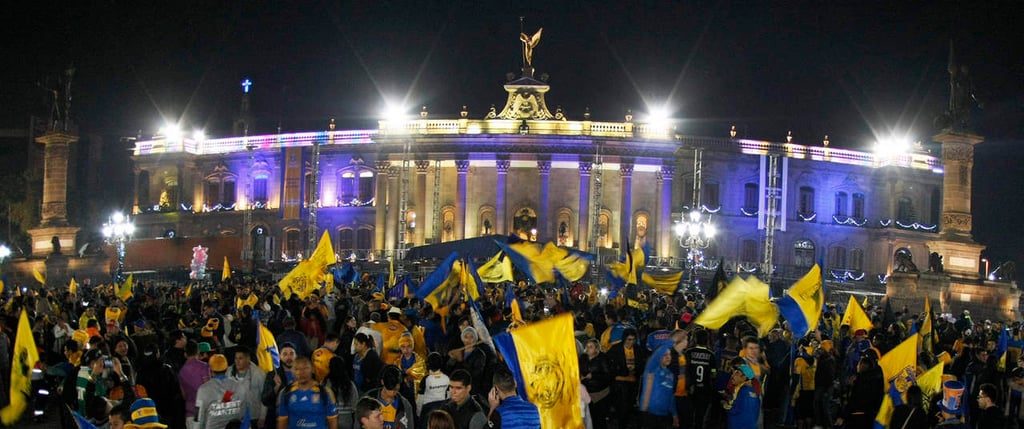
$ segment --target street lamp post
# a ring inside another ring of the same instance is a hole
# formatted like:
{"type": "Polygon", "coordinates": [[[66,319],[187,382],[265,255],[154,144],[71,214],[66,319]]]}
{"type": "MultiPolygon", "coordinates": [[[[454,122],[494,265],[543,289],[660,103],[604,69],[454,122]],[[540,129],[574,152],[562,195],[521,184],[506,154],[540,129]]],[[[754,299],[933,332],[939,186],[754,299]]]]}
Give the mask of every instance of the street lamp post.
{"type": "Polygon", "coordinates": [[[712,222],[710,214],[705,215],[698,207],[680,215],[680,219],[675,225],[675,232],[680,246],[687,250],[683,268],[689,271],[689,283],[693,283],[694,272],[703,250],[711,245],[716,233],[716,229],[712,222]]]}
{"type": "Polygon", "coordinates": [[[119,212],[115,212],[103,226],[102,232],[106,242],[111,245],[115,245],[117,250],[117,259],[118,263],[116,271],[114,275],[114,280],[117,284],[123,281],[123,274],[126,251],[126,244],[131,238],[134,232],[134,225],[129,217],[119,212]]]}

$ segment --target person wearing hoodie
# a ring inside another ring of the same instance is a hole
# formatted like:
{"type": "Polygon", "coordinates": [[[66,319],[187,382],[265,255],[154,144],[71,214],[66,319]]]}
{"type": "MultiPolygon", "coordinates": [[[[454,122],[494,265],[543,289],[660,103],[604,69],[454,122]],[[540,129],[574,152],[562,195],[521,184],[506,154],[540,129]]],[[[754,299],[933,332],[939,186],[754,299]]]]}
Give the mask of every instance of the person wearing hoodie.
{"type": "Polygon", "coordinates": [[[730,382],[733,386],[731,394],[722,405],[727,413],[727,429],[747,429],[756,428],[761,411],[761,395],[758,388],[751,382],[756,379],[755,371],[746,363],[734,366],[730,382]]]}
{"type": "Polygon", "coordinates": [[[642,428],[661,428],[679,425],[679,417],[676,410],[674,394],[675,389],[675,376],[669,367],[672,362],[671,344],[664,344],[657,349],[648,360],[643,374],[639,405],[640,410],[643,414],[642,421],[642,428]]]}

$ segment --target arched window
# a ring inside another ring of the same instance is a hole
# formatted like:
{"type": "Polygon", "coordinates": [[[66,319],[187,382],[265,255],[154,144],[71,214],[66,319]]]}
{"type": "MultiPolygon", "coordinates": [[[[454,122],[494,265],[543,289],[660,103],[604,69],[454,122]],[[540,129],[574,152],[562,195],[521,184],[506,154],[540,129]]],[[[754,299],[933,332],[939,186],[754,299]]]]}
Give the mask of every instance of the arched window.
{"type": "Polygon", "coordinates": [[[496,233],[495,214],[495,209],[490,206],[484,206],[480,208],[478,219],[479,235],[482,236],[492,235],[496,233]]]}
{"type": "Polygon", "coordinates": [[[829,262],[830,267],[836,269],[843,269],[847,268],[847,249],[839,246],[835,246],[830,249],[829,262]]]}
{"type": "Polygon", "coordinates": [[[799,221],[804,219],[812,218],[815,213],[815,191],[813,187],[804,186],[799,188],[799,197],[797,211],[799,221]]]}
{"type": "Polygon", "coordinates": [[[574,246],[574,229],[571,210],[567,208],[563,208],[558,211],[556,222],[557,227],[556,230],[557,243],[561,246],[574,246]]]}
{"type": "Polygon", "coordinates": [[[635,215],[635,230],[634,245],[638,248],[642,248],[646,242],[647,238],[649,222],[649,217],[647,213],[642,212],[635,215]]]}
{"type": "Polygon", "coordinates": [[[375,184],[376,173],[373,170],[359,163],[338,171],[338,199],[337,204],[340,206],[364,206],[373,204],[374,200],[375,184]]]}
{"type": "Polygon", "coordinates": [[[598,224],[596,242],[596,247],[612,248],[613,244],[613,241],[609,235],[610,227],[610,213],[606,210],[602,210],[598,217],[598,224]]]}
{"type": "Polygon", "coordinates": [[[368,228],[360,228],[356,233],[356,248],[362,250],[373,250],[373,231],[368,228]]]}
{"type": "Polygon", "coordinates": [[[703,183],[700,191],[702,200],[702,205],[710,209],[714,210],[720,207],[720,184],[716,181],[708,181],[703,183]]]}
{"type": "Polygon", "coordinates": [[[756,240],[747,239],[742,241],[741,248],[741,262],[759,262],[758,251],[758,241],[756,240]]]}
{"type": "Polygon", "coordinates": [[[864,194],[860,193],[854,193],[852,197],[852,217],[858,219],[865,219],[865,198],[864,194]]]}
{"type": "Polygon", "coordinates": [[[813,241],[806,239],[796,240],[794,244],[794,264],[798,267],[812,267],[815,263],[815,245],[813,241]]]}
{"type": "Polygon", "coordinates": [[[916,222],[916,214],[914,208],[913,202],[910,197],[900,197],[897,202],[897,220],[903,223],[908,224],[916,222]]]}
{"type": "Polygon", "coordinates": [[[840,191],[835,193],[835,202],[834,215],[841,220],[847,216],[848,200],[848,193],[840,191]]]}
{"type": "Polygon", "coordinates": [[[442,212],[441,216],[442,222],[441,242],[447,242],[455,239],[455,211],[453,207],[446,207],[442,212]]]}
{"type": "Polygon", "coordinates": [[[289,229],[285,231],[285,247],[283,250],[283,256],[287,259],[296,259],[301,253],[301,246],[300,231],[297,229],[289,229]]]}
{"type": "Polygon", "coordinates": [[[758,184],[754,183],[746,183],[744,186],[744,201],[743,208],[746,213],[755,213],[759,208],[758,192],[759,188],[758,184]]]}
{"type": "Polygon", "coordinates": [[[343,255],[348,255],[355,246],[355,232],[351,229],[346,229],[339,230],[339,234],[338,245],[340,250],[343,255]]]}
{"type": "Polygon", "coordinates": [[[864,250],[857,248],[850,250],[847,266],[850,270],[859,271],[863,271],[864,267],[864,250]]]}
{"type": "Polygon", "coordinates": [[[205,179],[205,203],[204,211],[209,211],[232,210],[237,199],[236,188],[236,184],[237,176],[229,170],[226,164],[220,163],[205,179]]]}

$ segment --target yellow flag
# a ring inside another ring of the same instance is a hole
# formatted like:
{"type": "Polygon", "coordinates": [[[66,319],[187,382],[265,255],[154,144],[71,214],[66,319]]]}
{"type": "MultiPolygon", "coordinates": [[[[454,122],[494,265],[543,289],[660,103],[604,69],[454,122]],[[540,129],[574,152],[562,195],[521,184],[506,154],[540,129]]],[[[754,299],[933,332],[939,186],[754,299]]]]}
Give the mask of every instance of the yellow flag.
{"type": "Polygon", "coordinates": [[[18,325],[14,346],[11,354],[12,358],[10,394],[10,403],[0,411],[0,420],[5,425],[11,425],[17,421],[27,407],[29,398],[33,397],[31,382],[31,372],[39,358],[26,311],[22,309],[18,325]]]}
{"type": "Polygon", "coordinates": [[[867,308],[869,304],[867,295],[865,296],[861,305],[862,305],[863,308],[867,308]]]}
{"type": "Polygon", "coordinates": [[[719,329],[730,319],[736,316],[746,316],[758,330],[759,334],[764,337],[778,321],[778,308],[769,299],[769,286],[754,277],[745,280],[737,276],[719,294],[696,319],[694,323],[712,329],[719,329]]]}
{"type": "Polygon", "coordinates": [[[663,274],[661,273],[653,274],[646,272],[642,273],[641,279],[644,285],[651,287],[659,293],[663,295],[670,296],[674,295],[682,278],[683,272],[681,271],[673,274],[663,274]]]}
{"type": "Polygon", "coordinates": [[[886,394],[875,419],[876,426],[886,427],[889,425],[894,408],[893,397],[904,396],[908,388],[915,382],[917,361],[916,355],[918,335],[914,334],[906,339],[879,359],[878,363],[882,370],[885,382],[886,394]]]}
{"type": "MultiPolygon", "coordinates": [[[[935,394],[941,392],[942,379],[945,363],[941,361],[926,371],[917,378],[917,385],[922,389],[923,397],[930,398],[935,394]]],[[[926,408],[929,405],[926,400],[926,408]]]]}
{"type": "Polygon", "coordinates": [[[300,261],[300,263],[280,281],[279,286],[282,292],[287,296],[294,294],[303,300],[319,287],[319,283],[323,278],[323,267],[318,265],[311,260],[300,261]]]}
{"type": "Polygon", "coordinates": [[[231,278],[231,271],[228,260],[227,256],[225,254],[224,258],[222,274],[222,281],[225,281],[231,278]]]}
{"type": "Polygon", "coordinates": [[[188,298],[189,298],[192,292],[193,285],[191,282],[187,287],[185,291],[185,297],[188,298]]]}
{"type": "Polygon", "coordinates": [[[844,314],[840,326],[847,325],[851,326],[849,332],[851,336],[858,330],[863,329],[869,332],[873,328],[873,324],[861,305],[856,300],[852,294],[850,297],[844,314]]]}
{"type": "Polygon", "coordinates": [[[930,301],[929,297],[926,296],[925,300],[923,317],[925,317],[921,325],[920,333],[919,350],[923,349],[924,350],[931,354],[933,349],[934,333],[931,310],[930,301]]]}
{"type": "Polygon", "coordinates": [[[484,264],[478,268],[478,275],[484,282],[491,283],[499,283],[505,281],[514,281],[511,260],[500,251],[484,264]]]}
{"type": "Polygon", "coordinates": [[[43,274],[39,272],[36,268],[33,268],[32,271],[34,277],[40,284],[44,285],[46,284],[46,280],[43,274]]]}
{"type": "Polygon", "coordinates": [[[117,291],[117,295],[122,301],[126,301],[133,296],[133,274],[129,274],[124,283],[119,287],[117,291]]]}
{"type": "Polygon", "coordinates": [[[309,257],[307,261],[312,263],[319,268],[322,268],[337,262],[337,258],[332,245],[328,231],[326,229],[322,235],[320,240],[315,250],[309,257]]]}
{"type": "Polygon", "coordinates": [[[496,336],[494,340],[516,378],[518,389],[526,394],[527,399],[538,407],[542,428],[574,428],[583,427],[582,413],[579,403],[579,370],[573,333],[573,316],[569,313],[563,313],[551,318],[517,328],[513,331],[496,336]]]}
{"type": "Polygon", "coordinates": [[[78,285],[74,278],[73,277],[70,281],[68,288],[69,288],[69,293],[74,294],[76,294],[78,285]]]}

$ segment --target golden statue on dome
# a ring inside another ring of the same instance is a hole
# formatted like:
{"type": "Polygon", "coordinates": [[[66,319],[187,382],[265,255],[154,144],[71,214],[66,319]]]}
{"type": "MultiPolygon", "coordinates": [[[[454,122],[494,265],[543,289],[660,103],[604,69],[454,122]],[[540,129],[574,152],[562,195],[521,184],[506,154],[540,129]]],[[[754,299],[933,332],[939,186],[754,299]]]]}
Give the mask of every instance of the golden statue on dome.
{"type": "Polygon", "coordinates": [[[532,66],[532,58],[533,50],[539,43],[543,28],[539,28],[536,33],[530,36],[525,33],[520,33],[520,40],[523,44],[523,49],[524,67],[528,68],[532,66]]]}

